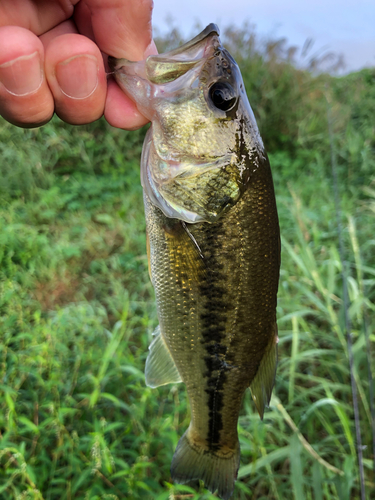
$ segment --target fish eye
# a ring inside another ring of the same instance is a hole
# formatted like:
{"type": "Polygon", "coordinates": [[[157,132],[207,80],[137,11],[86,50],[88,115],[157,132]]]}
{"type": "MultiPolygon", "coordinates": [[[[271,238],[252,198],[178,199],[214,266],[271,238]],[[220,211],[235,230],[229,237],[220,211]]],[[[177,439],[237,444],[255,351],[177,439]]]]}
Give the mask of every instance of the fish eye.
{"type": "Polygon", "coordinates": [[[210,98],[215,107],[223,111],[228,111],[233,108],[237,101],[237,97],[235,91],[230,84],[221,82],[217,82],[210,87],[209,94],[210,98]]]}

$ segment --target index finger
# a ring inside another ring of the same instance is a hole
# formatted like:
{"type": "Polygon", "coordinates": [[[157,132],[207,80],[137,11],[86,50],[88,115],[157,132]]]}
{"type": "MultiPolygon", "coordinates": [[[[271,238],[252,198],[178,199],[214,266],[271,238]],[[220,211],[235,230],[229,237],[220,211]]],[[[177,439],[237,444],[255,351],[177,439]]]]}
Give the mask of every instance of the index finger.
{"type": "Polygon", "coordinates": [[[91,14],[91,25],[96,42],[102,51],[108,54],[118,58],[124,57],[130,60],[139,60],[144,58],[147,50],[152,42],[152,25],[151,21],[152,17],[153,4],[153,0],[127,0],[119,2],[118,0],[86,0],[86,2],[78,5],[76,10],[75,19],[79,29],[82,21],[84,21],[81,14],[84,7],[88,8],[91,14]]]}
{"type": "MultiPolygon", "coordinates": [[[[117,58],[125,58],[131,60],[141,60],[151,54],[158,53],[152,39],[152,18],[153,0],[127,0],[119,2],[118,0],[87,0],[78,4],[75,13],[75,21],[80,32],[92,37],[103,52],[117,58]],[[87,22],[89,12],[91,23],[87,22]]],[[[135,105],[118,87],[114,82],[110,80],[108,87],[108,93],[104,115],[108,122],[113,126],[121,128],[132,129],[138,128],[149,121],[140,114],[135,105]]]]}

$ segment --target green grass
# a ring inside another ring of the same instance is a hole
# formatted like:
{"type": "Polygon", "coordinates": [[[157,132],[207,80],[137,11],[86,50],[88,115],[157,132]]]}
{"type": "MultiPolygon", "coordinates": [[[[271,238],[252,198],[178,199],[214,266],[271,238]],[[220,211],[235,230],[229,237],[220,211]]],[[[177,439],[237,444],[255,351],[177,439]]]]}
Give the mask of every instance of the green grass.
{"type": "MultiPolygon", "coordinates": [[[[141,187],[139,181],[139,158],[144,131],[128,132],[112,129],[102,120],[85,127],[70,127],[55,119],[41,129],[20,130],[1,120],[0,125],[0,499],[67,499],[214,499],[203,487],[172,486],[169,469],[173,451],[189,420],[186,394],[183,385],[151,389],[145,386],[143,370],[151,335],[157,321],[153,290],[148,276],[141,187]]],[[[346,251],[356,381],[358,386],[367,496],[375,499],[367,355],[364,327],[365,316],[372,346],[374,342],[375,241],[373,229],[375,209],[374,70],[367,70],[344,78],[316,77],[295,68],[281,57],[273,59],[241,42],[232,35],[250,97],[270,154],[279,209],[283,249],[278,311],[279,337],[279,364],[273,400],[261,422],[247,393],[239,421],[241,465],[233,499],[351,500],[359,496],[355,435],[343,311],[341,270],[330,167],[326,96],[331,99],[346,251]]],[[[372,369],[374,374],[374,352],[372,348],[372,369]]]]}

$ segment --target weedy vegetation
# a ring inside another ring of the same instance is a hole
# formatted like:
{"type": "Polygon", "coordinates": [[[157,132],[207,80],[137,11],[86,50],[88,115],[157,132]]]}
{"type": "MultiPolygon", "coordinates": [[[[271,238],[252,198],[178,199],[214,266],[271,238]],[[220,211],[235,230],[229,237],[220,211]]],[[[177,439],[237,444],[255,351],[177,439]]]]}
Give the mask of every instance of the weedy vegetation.
{"type": "MultiPolygon", "coordinates": [[[[144,131],[128,132],[112,129],[102,120],[88,126],[71,127],[55,118],[41,129],[22,130],[0,120],[0,498],[5,500],[138,499],[152,500],[183,499],[207,500],[216,498],[198,485],[171,485],[169,469],[173,452],[189,421],[184,386],[167,386],[152,390],[145,386],[143,370],[152,332],[157,324],[153,291],[148,276],[139,162],[144,131]]],[[[261,44],[252,29],[227,29],[225,43],[238,61],[271,162],[279,210],[282,238],[282,264],[278,307],[279,361],[273,400],[261,422],[248,393],[245,398],[239,422],[242,460],[233,500],[348,500],[361,498],[342,289],[342,262],[339,251],[327,117],[327,108],[332,118],[332,144],[336,161],[349,300],[349,312],[363,449],[364,477],[367,499],[375,498],[371,369],[375,374],[375,251],[375,69],[369,69],[340,78],[297,68],[293,61],[294,50],[283,41],[261,44]]],[[[179,33],[173,32],[159,47],[174,45],[179,33]]]]}

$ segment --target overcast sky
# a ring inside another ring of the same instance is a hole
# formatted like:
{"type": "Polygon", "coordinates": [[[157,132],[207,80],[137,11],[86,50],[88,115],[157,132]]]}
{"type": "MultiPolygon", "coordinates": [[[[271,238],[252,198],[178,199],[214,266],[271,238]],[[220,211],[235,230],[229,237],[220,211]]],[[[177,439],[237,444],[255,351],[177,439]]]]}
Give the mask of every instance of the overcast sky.
{"type": "Polygon", "coordinates": [[[168,29],[167,17],[171,15],[175,25],[179,26],[184,36],[190,36],[194,25],[198,22],[204,27],[211,22],[216,22],[221,29],[231,24],[241,26],[245,20],[255,25],[257,34],[261,37],[286,37],[291,45],[302,47],[307,38],[312,38],[314,42],[312,53],[330,51],[343,54],[346,64],[346,72],[357,70],[366,66],[375,66],[375,0],[312,0],[305,2],[297,0],[154,0],[154,25],[164,32],[168,29]]]}

